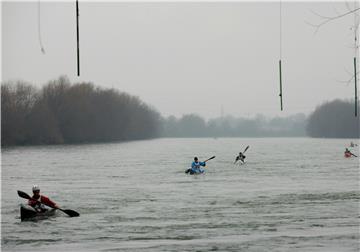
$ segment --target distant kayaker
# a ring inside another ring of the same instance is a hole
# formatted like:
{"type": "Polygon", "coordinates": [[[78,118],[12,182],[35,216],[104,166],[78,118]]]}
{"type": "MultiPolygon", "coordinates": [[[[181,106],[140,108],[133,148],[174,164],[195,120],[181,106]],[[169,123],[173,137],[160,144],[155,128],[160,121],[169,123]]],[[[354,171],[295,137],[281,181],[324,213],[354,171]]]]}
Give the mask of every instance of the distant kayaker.
{"type": "Polygon", "coordinates": [[[352,141],[350,144],[350,147],[356,147],[357,145],[358,144],[354,144],[352,141]]]}
{"type": "Polygon", "coordinates": [[[32,199],[29,199],[28,204],[36,209],[36,211],[41,212],[47,211],[44,205],[40,203],[44,203],[44,204],[54,208],[59,208],[59,207],[56,203],[52,201],[47,197],[43,195],[40,195],[40,188],[38,185],[34,185],[32,188],[33,194],[32,199]]]}
{"type": "Polygon", "coordinates": [[[239,152],[239,154],[236,158],[234,163],[235,163],[240,160],[241,161],[243,162],[241,163],[246,163],[244,161],[246,157],[242,152],[239,152]]]}
{"type": "Polygon", "coordinates": [[[196,157],[194,157],[194,161],[192,162],[191,167],[190,169],[186,170],[186,173],[189,173],[190,171],[190,174],[203,173],[204,171],[205,170],[200,167],[202,166],[206,166],[206,162],[199,162],[198,158],[196,157]]]}
{"type": "Polygon", "coordinates": [[[347,157],[352,157],[350,156],[358,157],[356,155],[351,152],[347,147],[344,153],[344,156],[347,157]]]}

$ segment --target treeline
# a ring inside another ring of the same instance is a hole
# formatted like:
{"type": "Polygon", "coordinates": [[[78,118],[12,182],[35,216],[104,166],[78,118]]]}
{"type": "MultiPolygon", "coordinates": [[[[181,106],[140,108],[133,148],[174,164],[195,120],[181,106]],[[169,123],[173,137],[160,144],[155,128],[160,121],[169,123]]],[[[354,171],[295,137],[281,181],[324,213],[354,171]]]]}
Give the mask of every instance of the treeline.
{"type": "Polygon", "coordinates": [[[106,89],[94,86],[94,84],[86,82],[71,84],[67,77],[60,77],[59,79],[51,81],[40,89],[36,88],[30,84],[22,81],[1,83],[1,145],[53,144],[113,141],[144,139],[158,137],[160,134],[161,118],[159,113],[136,97],[113,89],[106,89]]]}
{"type": "MultiPolygon", "coordinates": [[[[333,100],[335,101],[327,102],[316,108],[314,112],[309,116],[308,124],[306,129],[307,133],[310,137],[339,138],[359,138],[359,115],[355,118],[354,107],[354,103],[349,101],[339,100],[333,100]]],[[[359,106],[358,106],[357,110],[359,114],[359,106]]]]}
{"type": "Polygon", "coordinates": [[[173,116],[164,119],[163,124],[163,136],[168,137],[280,137],[301,136],[305,136],[306,118],[305,114],[298,114],[287,117],[277,117],[269,119],[262,115],[259,115],[253,119],[249,118],[236,118],[231,116],[227,116],[223,118],[219,118],[211,119],[207,121],[198,115],[193,114],[183,115],[180,119],[173,116]]]}
{"type": "Polygon", "coordinates": [[[1,83],[1,146],[19,145],[104,142],[145,139],[160,137],[293,137],[300,136],[339,138],[359,138],[359,117],[354,116],[353,102],[337,100],[323,104],[317,108],[308,118],[302,113],[286,117],[265,118],[262,114],[252,118],[237,118],[229,116],[207,120],[198,115],[188,114],[178,118],[171,116],[164,118],[153,108],[143,102],[137,97],[112,89],[107,89],[94,86],[94,84],[86,82],[72,84],[65,76],[49,82],[41,88],[37,88],[28,83],[21,81],[1,83]]]}

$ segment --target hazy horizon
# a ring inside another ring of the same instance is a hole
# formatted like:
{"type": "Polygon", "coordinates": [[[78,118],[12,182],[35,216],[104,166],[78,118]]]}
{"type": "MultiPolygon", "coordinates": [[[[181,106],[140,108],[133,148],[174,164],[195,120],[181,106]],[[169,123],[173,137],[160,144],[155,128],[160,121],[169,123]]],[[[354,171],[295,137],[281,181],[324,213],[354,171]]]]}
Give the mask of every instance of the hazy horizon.
{"type": "Polygon", "coordinates": [[[323,102],[338,99],[353,99],[354,93],[353,82],[347,84],[339,81],[350,79],[353,70],[354,34],[350,29],[354,24],[354,16],[350,15],[323,25],[315,35],[315,29],[306,23],[320,24],[322,19],[311,11],[324,16],[333,16],[347,10],[345,2],[282,2],[282,46],[284,111],[280,111],[278,61],[280,57],[279,14],[279,3],[271,2],[160,2],[156,3],[102,2],[80,2],[80,58],[81,76],[76,76],[76,27],[75,2],[41,2],[40,7],[41,38],[46,54],[41,54],[38,29],[39,15],[37,2],[2,2],[2,81],[23,79],[39,86],[62,75],[67,75],[72,82],[87,81],[103,87],[118,89],[136,96],[157,109],[163,115],[180,117],[185,114],[195,113],[207,119],[229,115],[236,117],[251,117],[261,114],[270,117],[303,113],[307,115],[323,102]]]}

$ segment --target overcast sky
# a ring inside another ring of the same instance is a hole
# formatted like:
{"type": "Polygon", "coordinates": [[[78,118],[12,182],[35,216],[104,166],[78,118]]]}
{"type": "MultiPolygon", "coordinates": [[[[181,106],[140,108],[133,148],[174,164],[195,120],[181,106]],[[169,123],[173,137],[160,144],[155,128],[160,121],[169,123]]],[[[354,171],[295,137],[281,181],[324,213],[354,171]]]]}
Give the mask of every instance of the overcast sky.
{"type": "Polygon", "coordinates": [[[71,81],[90,81],[99,86],[116,88],[137,96],[154,107],[165,116],[172,115],[179,116],[189,113],[196,113],[207,118],[219,117],[221,112],[235,116],[253,116],[259,113],[270,116],[285,116],[299,112],[308,113],[324,101],[337,98],[354,99],[354,83],[346,84],[339,81],[350,79],[353,71],[354,43],[354,14],[326,24],[314,35],[315,29],[306,23],[320,24],[323,20],[312,11],[324,16],[331,16],[347,11],[345,2],[282,2],[282,46],[284,111],[280,112],[278,61],[280,57],[280,14],[279,2],[183,2],[137,3],[115,2],[89,2],[79,1],[80,17],[80,38],[81,76],[77,77],[76,56],[76,28],[75,1],[69,2],[40,2],[40,21],[37,2],[14,2],[2,3],[2,81],[22,79],[39,86],[62,75],[68,76],[71,81]],[[39,22],[41,29],[41,38],[46,54],[41,53],[39,39],[39,22]]]}

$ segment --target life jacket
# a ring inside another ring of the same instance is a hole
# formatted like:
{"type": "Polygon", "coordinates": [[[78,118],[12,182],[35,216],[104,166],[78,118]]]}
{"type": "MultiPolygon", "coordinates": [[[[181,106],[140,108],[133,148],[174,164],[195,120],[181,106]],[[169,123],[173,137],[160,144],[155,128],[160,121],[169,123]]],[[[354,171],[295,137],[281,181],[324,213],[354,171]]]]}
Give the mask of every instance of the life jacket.
{"type": "Polygon", "coordinates": [[[42,212],[46,211],[48,210],[45,205],[46,205],[50,206],[55,207],[56,204],[47,197],[42,195],[40,195],[39,199],[35,199],[33,198],[29,199],[28,204],[36,209],[37,211],[42,212]],[[42,204],[43,203],[45,204],[42,204]]]}
{"type": "Polygon", "coordinates": [[[202,166],[205,166],[207,164],[204,162],[194,162],[196,161],[192,162],[191,168],[194,169],[198,169],[202,166]]]}
{"type": "Polygon", "coordinates": [[[202,167],[201,169],[201,166],[206,166],[206,163],[204,162],[197,162],[193,161],[191,166],[190,173],[190,174],[194,174],[194,173],[198,174],[199,173],[203,173],[205,171],[202,167]]]}

